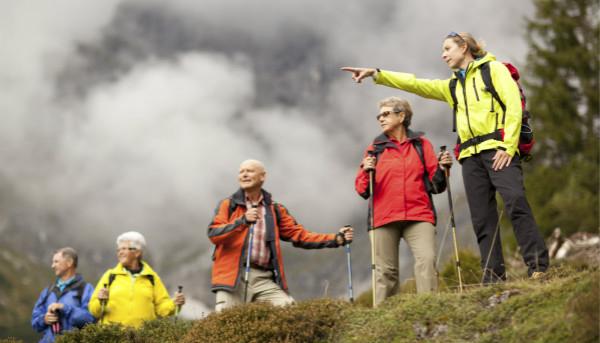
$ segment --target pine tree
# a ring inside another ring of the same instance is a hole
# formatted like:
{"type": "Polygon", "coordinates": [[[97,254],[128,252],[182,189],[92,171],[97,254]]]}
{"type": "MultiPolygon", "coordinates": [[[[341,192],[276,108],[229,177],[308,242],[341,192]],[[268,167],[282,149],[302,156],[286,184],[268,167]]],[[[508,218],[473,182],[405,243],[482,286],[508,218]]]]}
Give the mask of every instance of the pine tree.
{"type": "Polygon", "coordinates": [[[571,233],[575,231],[597,231],[599,227],[598,211],[600,119],[598,78],[599,80],[599,5],[597,0],[534,0],[536,11],[535,17],[527,20],[527,38],[530,45],[527,68],[528,73],[525,84],[528,92],[528,107],[531,113],[537,142],[533,160],[526,175],[526,184],[530,201],[540,227],[547,236],[554,227],[560,227],[564,232],[571,233]]]}

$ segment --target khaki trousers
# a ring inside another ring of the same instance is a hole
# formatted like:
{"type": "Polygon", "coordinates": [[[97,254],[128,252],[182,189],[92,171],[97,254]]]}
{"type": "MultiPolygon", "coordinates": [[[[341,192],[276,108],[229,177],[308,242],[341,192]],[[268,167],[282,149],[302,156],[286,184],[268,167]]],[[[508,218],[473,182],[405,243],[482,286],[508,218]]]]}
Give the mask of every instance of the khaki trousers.
{"type": "MultiPolygon", "coordinates": [[[[281,289],[273,280],[273,272],[254,268],[251,268],[249,275],[247,303],[254,302],[268,302],[275,306],[284,306],[294,303],[294,299],[281,289]]],[[[244,303],[244,298],[245,284],[244,280],[240,280],[237,287],[232,292],[226,291],[217,291],[216,296],[216,304],[215,311],[219,312],[225,309],[244,303]]]]}
{"type": "Polygon", "coordinates": [[[435,268],[435,227],[430,223],[424,222],[398,221],[376,228],[374,232],[376,275],[376,306],[380,304],[387,298],[399,292],[399,241],[403,237],[411,250],[415,260],[414,271],[416,282],[417,293],[431,292],[437,290],[437,272],[435,268]]]}

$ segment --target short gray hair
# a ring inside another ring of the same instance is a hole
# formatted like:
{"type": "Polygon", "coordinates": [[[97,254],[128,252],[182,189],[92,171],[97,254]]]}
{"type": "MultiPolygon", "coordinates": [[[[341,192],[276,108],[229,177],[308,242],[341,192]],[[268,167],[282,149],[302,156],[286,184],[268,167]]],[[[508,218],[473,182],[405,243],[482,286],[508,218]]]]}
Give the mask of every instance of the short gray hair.
{"type": "Polygon", "coordinates": [[[403,124],[407,129],[410,126],[413,113],[410,104],[407,100],[395,96],[391,96],[382,100],[378,104],[379,108],[386,106],[393,107],[395,112],[404,112],[405,114],[403,124]]]}
{"type": "Polygon", "coordinates": [[[58,249],[53,253],[56,254],[60,253],[63,258],[68,258],[72,260],[73,262],[73,266],[76,268],[78,264],[78,257],[77,252],[74,248],[68,247],[65,247],[58,249]]]}
{"type": "Polygon", "coordinates": [[[144,237],[141,233],[134,231],[130,231],[122,234],[117,237],[116,243],[117,245],[121,243],[126,241],[130,243],[130,246],[142,251],[145,249],[146,245],[146,241],[144,237]]]}

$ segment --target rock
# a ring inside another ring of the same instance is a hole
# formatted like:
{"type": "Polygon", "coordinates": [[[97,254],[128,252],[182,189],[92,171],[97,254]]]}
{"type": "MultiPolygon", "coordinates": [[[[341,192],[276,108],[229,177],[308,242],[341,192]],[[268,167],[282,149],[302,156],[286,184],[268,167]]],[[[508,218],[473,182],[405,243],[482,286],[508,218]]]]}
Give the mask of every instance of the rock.
{"type": "Polygon", "coordinates": [[[511,297],[515,295],[521,294],[520,293],[520,291],[516,289],[512,289],[510,290],[506,290],[499,294],[492,295],[488,300],[488,308],[492,308],[499,304],[503,303],[511,297]]]}

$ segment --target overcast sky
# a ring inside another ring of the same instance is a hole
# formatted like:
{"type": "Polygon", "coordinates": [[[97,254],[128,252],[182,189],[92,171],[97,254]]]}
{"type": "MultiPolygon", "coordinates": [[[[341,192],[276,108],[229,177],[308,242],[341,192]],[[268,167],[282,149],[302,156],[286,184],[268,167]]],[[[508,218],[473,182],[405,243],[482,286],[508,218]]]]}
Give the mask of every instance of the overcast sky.
{"type": "MultiPolygon", "coordinates": [[[[524,17],[532,14],[532,5],[524,0],[488,1],[267,1],[183,0],[159,1],[3,0],[0,15],[0,112],[3,118],[0,127],[0,186],[4,229],[16,221],[30,233],[57,232],[82,235],[96,244],[110,245],[118,233],[135,228],[149,236],[150,244],[174,242],[184,237],[197,237],[193,244],[206,244],[205,231],[217,202],[235,191],[238,164],[249,157],[264,161],[268,172],[266,187],[308,227],[316,231],[332,231],[345,224],[364,221],[366,203],[355,194],[352,184],[363,150],[379,132],[375,119],[377,99],[396,94],[407,98],[414,108],[413,128],[426,131],[436,146],[453,144],[449,106],[371,84],[356,85],[339,68],[347,65],[370,66],[413,73],[426,78],[447,78],[451,74],[441,59],[441,42],[449,31],[469,31],[486,42],[488,48],[500,59],[525,64],[524,17]]],[[[453,187],[459,198],[463,183],[456,176],[453,187]]]]}

